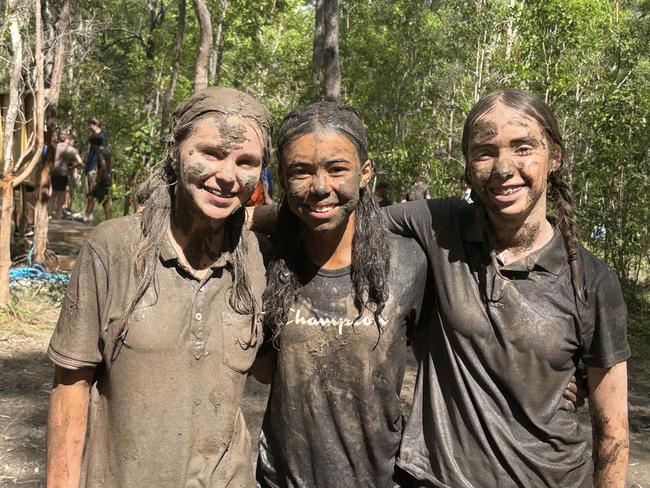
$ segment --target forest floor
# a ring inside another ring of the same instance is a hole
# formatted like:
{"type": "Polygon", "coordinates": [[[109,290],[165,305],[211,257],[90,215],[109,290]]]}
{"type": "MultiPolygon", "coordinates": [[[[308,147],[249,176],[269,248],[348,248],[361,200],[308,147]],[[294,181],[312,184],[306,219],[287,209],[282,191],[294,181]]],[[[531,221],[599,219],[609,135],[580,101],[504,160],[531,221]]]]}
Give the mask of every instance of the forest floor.
{"type": "MultiPolygon", "coordinates": [[[[62,296],[62,291],[43,288],[23,289],[14,294],[13,313],[0,312],[0,487],[20,486],[39,487],[45,484],[45,443],[47,412],[53,368],[46,355],[46,348],[59,312],[58,304],[62,296]]],[[[631,451],[627,486],[631,488],[650,488],[650,345],[648,341],[647,320],[634,319],[631,340],[634,354],[629,364],[629,399],[631,451]]],[[[268,388],[249,378],[242,406],[250,430],[254,450],[268,396],[268,388]]],[[[59,244],[57,253],[65,254],[64,248],[74,253],[76,246],[83,240],[78,234],[85,234],[89,227],[75,226],[73,231],[66,225],[54,224],[50,239],[55,236],[65,242],[59,244]]],[[[408,413],[415,383],[415,361],[411,359],[407,370],[402,393],[404,411],[408,413]]],[[[591,430],[586,407],[582,407],[580,414],[581,423],[587,432],[591,430]]]]}

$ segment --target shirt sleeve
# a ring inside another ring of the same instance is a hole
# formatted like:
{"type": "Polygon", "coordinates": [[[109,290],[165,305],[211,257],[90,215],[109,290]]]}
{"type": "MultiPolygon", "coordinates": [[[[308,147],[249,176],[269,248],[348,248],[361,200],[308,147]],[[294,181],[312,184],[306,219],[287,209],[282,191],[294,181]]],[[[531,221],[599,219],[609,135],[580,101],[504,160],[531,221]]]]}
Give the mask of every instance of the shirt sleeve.
{"type": "Polygon", "coordinates": [[[583,362],[588,367],[609,368],[628,359],[631,354],[627,339],[627,310],[619,282],[617,278],[608,268],[595,288],[591,290],[593,302],[593,319],[583,333],[583,362]]]}
{"type": "Polygon", "coordinates": [[[406,237],[415,237],[424,233],[425,229],[431,229],[431,213],[425,200],[415,200],[385,207],[383,208],[383,212],[389,231],[406,237]]]}
{"type": "Polygon", "coordinates": [[[68,285],[57,325],[55,329],[48,348],[48,354],[51,360],[58,366],[68,369],[76,369],[88,366],[95,366],[103,360],[100,346],[101,316],[107,291],[107,275],[105,266],[90,243],[86,242],[79,253],[71,279],[68,285]]]}

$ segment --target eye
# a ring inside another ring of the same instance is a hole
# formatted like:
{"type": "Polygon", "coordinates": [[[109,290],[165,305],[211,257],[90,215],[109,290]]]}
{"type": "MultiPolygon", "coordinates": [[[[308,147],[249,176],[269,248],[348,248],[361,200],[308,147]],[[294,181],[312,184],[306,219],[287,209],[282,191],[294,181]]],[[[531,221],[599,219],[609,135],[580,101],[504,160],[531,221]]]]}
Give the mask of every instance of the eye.
{"type": "Polygon", "coordinates": [[[251,159],[240,159],[236,161],[237,166],[240,167],[249,168],[253,168],[257,167],[261,165],[261,161],[259,161],[251,159]]]}
{"type": "Polygon", "coordinates": [[[523,156],[531,154],[533,149],[531,146],[527,145],[524,145],[516,147],[515,152],[517,155],[521,155],[523,156]]]}
{"type": "Polygon", "coordinates": [[[220,149],[216,148],[205,148],[201,150],[201,153],[209,158],[218,159],[220,160],[225,158],[228,154],[226,152],[220,149]]]}
{"type": "Polygon", "coordinates": [[[344,173],[348,171],[348,168],[344,166],[332,166],[328,169],[329,173],[335,174],[339,174],[344,173]]]}
{"type": "Polygon", "coordinates": [[[308,172],[307,168],[300,166],[293,166],[288,169],[286,173],[288,177],[293,178],[305,178],[310,176],[309,172],[308,172]]]}
{"type": "Polygon", "coordinates": [[[479,152],[471,157],[471,162],[474,163],[479,163],[488,161],[493,157],[487,152],[479,152]]]}

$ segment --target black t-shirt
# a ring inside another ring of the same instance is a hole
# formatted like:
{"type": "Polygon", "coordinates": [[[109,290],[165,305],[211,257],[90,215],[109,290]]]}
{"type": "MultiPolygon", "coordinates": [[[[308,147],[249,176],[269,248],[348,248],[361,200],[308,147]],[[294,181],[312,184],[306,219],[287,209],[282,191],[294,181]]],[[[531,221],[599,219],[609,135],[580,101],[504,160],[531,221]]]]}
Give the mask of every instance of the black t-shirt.
{"type": "Polygon", "coordinates": [[[311,263],[302,264],[299,276],[304,285],[299,298],[290,311],[287,324],[282,328],[275,357],[271,392],[260,440],[257,473],[259,487],[394,487],[392,479],[402,431],[400,392],[407,359],[407,331],[421,321],[421,304],[425,291],[427,263],[423,252],[414,240],[395,236],[389,238],[391,245],[390,297],[383,312],[383,331],[380,337],[372,314],[368,311],[352,326],[358,313],[353,303],[350,268],[335,270],[318,269],[311,263]]]}
{"type": "Polygon", "coordinates": [[[386,208],[390,230],[415,237],[426,252],[433,276],[432,323],[426,330],[426,352],[420,359],[413,406],[403,437],[397,464],[415,477],[441,487],[590,487],[593,468],[586,437],[573,413],[564,408],[563,393],[580,360],[588,367],[610,367],[627,359],[630,353],[626,338],[626,309],[617,278],[604,264],[583,248],[578,251],[587,305],[575,301],[565,246],[559,232],[541,249],[521,260],[500,268],[507,281],[493,272],[483,239],[483,231],[475,216],[475,206],[459,200],[428,200],[402,204],[386,208]]]}

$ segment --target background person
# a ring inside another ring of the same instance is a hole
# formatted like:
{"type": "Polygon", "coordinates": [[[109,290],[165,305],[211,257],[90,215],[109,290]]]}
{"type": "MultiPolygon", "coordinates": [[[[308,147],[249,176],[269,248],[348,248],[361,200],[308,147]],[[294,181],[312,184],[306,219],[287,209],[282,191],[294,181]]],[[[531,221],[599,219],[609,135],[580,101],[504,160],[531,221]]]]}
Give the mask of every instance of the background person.
{"type": "Polygon", "coordinates": [[[66,199],[66,191],[69,191],[70,181],[74,168],[83,166],[83,162],[77,150],[72,146],[71,142],[72,138],[68,133],[61,133],[56,149],[55,159],[53,165],[51,181],[53,193],[50,202],[50,215],[58,219],[62,218],[65,207],[66,199]]]}
{"type": "Polygon", "coordinates": [[[110,152],[102,145],[104,140],[100,135],[96,134],[89,137],[89,142],[96,156],[97,163],[94,187],[90,190],[89,195],[91,198],[86,209],[86,215],[85,222],[91,222],[94,208],[95,201],[102,204],[106,221],[112,219],[112,199],[111,195],[112,177],[112,165],[110,152]]]}
{"type": "Polygon", "coordinates": [[[415,182],[404,195],[402,202],[409,201],[424,199],[431,199],[431,193],[427,181],[425,177],[422,176],[417,178],[415,182]]]}

